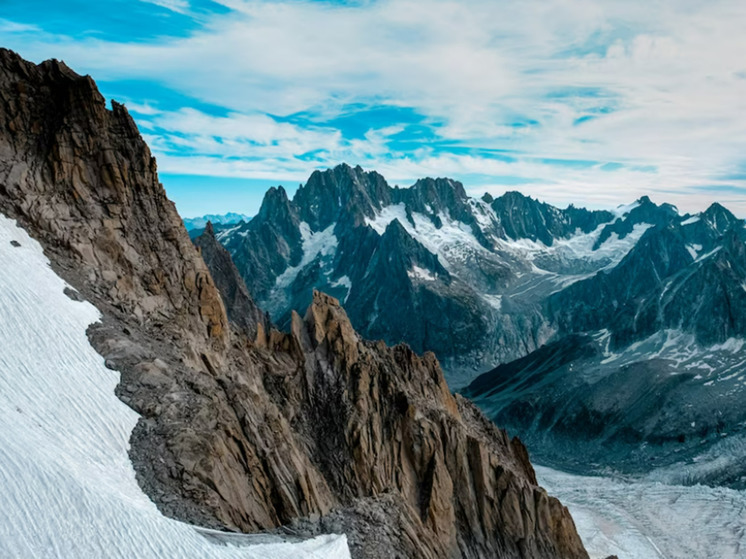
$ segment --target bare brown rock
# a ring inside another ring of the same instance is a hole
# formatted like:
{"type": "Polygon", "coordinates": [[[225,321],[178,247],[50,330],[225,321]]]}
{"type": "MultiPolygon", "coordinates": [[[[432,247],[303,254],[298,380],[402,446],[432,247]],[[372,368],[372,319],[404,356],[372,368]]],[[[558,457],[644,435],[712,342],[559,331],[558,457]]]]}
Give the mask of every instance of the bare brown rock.
{"type": "Polygon", "coordinates": [[[109,112],[90,77],[80,77],[56,60],[34,66],[7,50],[0,50],[0,212],[15,218],[43,244],[56,271],[103,313],[102,322],[88,330],[92,342],[109,366],[123,372],[117,395],[142,415],[131,439],[131,455],[141,486],[165,514],[209,526],[246,531],[282,528],[296,533],[347,532],[354,557],[418,557],[587,558],[568,511],[538,486],[525,448],[486,420],[471,403],[450,393],[434,355],[417,356],[408,347],[361,340],[337,300],[317,292],[305,317],[293,316],[290,333],[282,333],[258,322],[254,338],[229,324],[218,288],[157,180],[155,163],[124,107],[115,103],[109,112]]]}
{"type": "Polygon", "coordinates": [[[193,240],[203,259],[207,265],[224,301],[229,320],[246,333],[249,338],[255,340],[261,328],[261,338],[265,338],[265,333],[271,327],[268,315],[258,308],[245,285],[228,252],[216,239],[212,224],[208,221],[203,233],[193,240]]]}
{"type": "MultiPolygon", "coordinates": [[[[176,320],[185,332],[208,333],[208,347],[225,345],[228,336],[226,314],[206,266],[186,237],[182,221],[158,181],[155,161],[124,106],[114,102],[110,111],[91,78],[78,76],[63,63],[52,59],[37,66],[26,62],[9,50],[0,49],[0,172],[0,210],[21,223],[43,241],[48,250],[70,256],[71,264],[87,271],[86,283],[141,322],[176,320]]],[[[194,335],[193,343],[202,344],[204,336],[194,335]]]]}
{"type": "Polygon", "coordinates": [[[431,353],[420,358],[405,346],[389,347],[361,340],[352,328],[345,312],[336,300],[317,291],[303,323],[294,322],[293,336],[304,357],[303,380],[310,389],[309,399],[298,403],[311,420],[304,423],[305,436],[313,442],[308,449],[335,493],[344,501],[395,493],[410,512],[408,531],[425,531],[440,547],[433,557],[585,557],[568,511],[538,486],[524,446],[491,425],[471,403],[449,392],[437,361],[431,353]]]}

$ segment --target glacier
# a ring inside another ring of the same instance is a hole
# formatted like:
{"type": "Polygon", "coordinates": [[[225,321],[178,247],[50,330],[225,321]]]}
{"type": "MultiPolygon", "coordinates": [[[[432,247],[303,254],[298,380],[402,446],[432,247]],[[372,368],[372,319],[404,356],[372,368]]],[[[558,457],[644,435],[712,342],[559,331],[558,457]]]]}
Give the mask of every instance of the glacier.
{"type": "Polygon", "coordinates": [[[140,416],[115,397],[114,390],[119,381],[119,373],[108,369],[87,340],[86,328],[101,318],[97,309],[89,303],[74,301],[63,293],[68,285],[54,273],[39,244],[12,220],[0,215],[0,339],[4,340],[0,352],[0,487],[0,557],[112,558],[145,558],[350,559],[345,535],[327,535],[304,541],[284,541],[280,538],[252,535],[225,535],[164,517],[139,487],[128,454],[130,434],[140,416]]]}
{"type": "Polygon", "coordinates": [[[576,475],[536,465],[537,477],[541,485],[568,507],[591,559],[601,559],[615,554],[621,559],[744,559],[746,555],[746,492],[720,487],[675,485],[660,482],[649,476],[641,478],[618,478],[576,475]]]}

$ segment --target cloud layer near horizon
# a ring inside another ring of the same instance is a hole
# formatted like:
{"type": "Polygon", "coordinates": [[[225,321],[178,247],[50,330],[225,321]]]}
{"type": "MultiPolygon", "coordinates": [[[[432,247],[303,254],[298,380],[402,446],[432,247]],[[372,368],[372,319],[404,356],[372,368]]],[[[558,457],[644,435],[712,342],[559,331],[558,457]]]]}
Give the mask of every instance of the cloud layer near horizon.
{"type": "Polygon", "coordinates": [[[146,17],[138,28],[116,27],[101,14],[92,14],[84,27],[67,28],[14,11],[0,23],[0,41],[35,61],[54,56],[97,79],[106,94],[126,102],[152,147],[163,173],[301,182],[312,170],[346,162],[376,169],[393,182],[405,185],[427,174],[461,179],[474,194],[518,189],[553,203],[614,206],[645,194],[695,212],[716,199],[746,217],[746,4],[738,0],[637,1],[633,0],[411,1],[407,0],[368,2],[142,0],[134,3],[146,17]]]}

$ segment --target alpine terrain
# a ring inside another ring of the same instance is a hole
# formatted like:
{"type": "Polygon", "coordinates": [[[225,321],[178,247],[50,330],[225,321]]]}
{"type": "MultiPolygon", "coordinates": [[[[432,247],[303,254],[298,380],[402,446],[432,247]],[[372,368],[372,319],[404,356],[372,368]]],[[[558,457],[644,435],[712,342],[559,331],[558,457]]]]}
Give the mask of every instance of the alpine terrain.
{"type": "Polygon", "coordinates": [[[204,229],[209,221],[215,225],[229,225],[238,223],[242,221],[250,221],[250,216],[233,212],[229,212],[221,215],[210,214],[199,217],[191,218],[184,218],[183,221],[186,228],[189,231],[196,229],[204,229]]]}
{"type": "Polygon", "coordinates": [[[495,422],[520,435],[542,462],[584,472],[608,469],[639,473],[687,464],[669,479],[743,487],[746,480],[746,407],[742,406],[746,384],[746,234],[743,221],[717,203],[698,215],[681,215],[672,204],[657,205],[647,197],[612,211],[591,211],[572,206],[563,210],[511,191],[499,197],[470,198],[461,184],[449,179],[424,179],[407,188],[391,187],[378,173],[342,165],[323,172],[315,171],[290,199],[282,187],[269,189],[256,218],[217,233],[258,302],[280,326],[288,325],[293,311],[308,307],[312,287],[331,293],[342,301],[354,326],[370,337],[405,341],[417,351],[433,350],[444,365],[449,384],[473,399],[495,422]]]}
{"type": "MultiPolygon", "coordinates": [[[[432,299],[483,309],[485,298],[476,298],[423,244],[410,236],[413,225],[388,218],[394,212],[410,212],[415,223],[428,200],[388,188],[377,175],[367,175],[366,190],[350,189],[348,223],[339,225],[339,205],[289,202],[282,190],[271,192],[255,224],[239,225],[231,239],[255,239],[258,248],[230,250],[246,276],[249,265],[257,276],[246,287],[211,226],[194,245],[157,178],[155,162],[125,107],[113,101],[110,111],[91,78],[80,76],[54,59],[35,66],[8,50],[0,50],[0,250],[5,263],[0,277],[4,348],[0,360],[2,443],[0,447],[1,513],[0,555],[30,557],[156,557],[199,556],[229,557],[588,558],[568,510],[539,487],[525,447],[489,422],[470,401],[450,393],[435,355],[366,340],[357,334],[340,302],[329,294],[308,290],[304,315],[287,313],[285,333],[275,328],[249,295],[255,288],[264,302],[290,296],[302,275],[326,274],[326,259],[352,258],[352,240],[380,255],[370,273],[383,273],[386,258],[420,285],[434,279],[443,291],[466,297],[432,299]],[[393,204],[383,205],[370,194],[377,184],[393,204]],[[290,290],[269,293],[280,275],[290,290]],[[347,227],[354,239],[336,235],[334,227],[347,227]],[[235,534],[261,531],[275,534],[253,538],[235,534]]],[[[330,276],[355,317],[359,311],[340,277],[330,276]]],[[[577,212],[578,227],[592,230],[599,215],[577,212]]],[[[497,265],[506,287],[519,268],[497,265]]],[[[450,184],[435,182],[428,191],[459,194],[450,184]]],[[[320,174],[317,188],[334,196],[337,192],[320,174]]],[[[448,231],[468,232],[461,221],[448,221],[448,231]]],[[[350,283],[366,278],[349,267],[350,283]]]]}
{"type": "Polygon", "coordinates": [[[617,266],[591,276],[547,297],[545,311],[557,330],[550,343],[520,359],[500,366],[474,380],[466,390],[495,421],[502,421],[531,442],[532,451],[547,463],[562,464],[563,468],[588,470],[609,467],[632,473],[655,471],[665,480],[746,488],[746,409],[743,405],[746,392],[746,233],[743,222],[717,203],[697,216],[675,217],[670,223],[649,229],[617,266]]]}
{"type": "Polygon", "coordinates": [[[190,236],[194,238],[203,233],[208,223],[212,224],[213,228],[222,229],[227,229],[241,222],[248,222],[252,217],[234,212],[229,212],[222,215],[210,214],[199,217],[191,218],[184,218],[183,222],[190,236]]]}

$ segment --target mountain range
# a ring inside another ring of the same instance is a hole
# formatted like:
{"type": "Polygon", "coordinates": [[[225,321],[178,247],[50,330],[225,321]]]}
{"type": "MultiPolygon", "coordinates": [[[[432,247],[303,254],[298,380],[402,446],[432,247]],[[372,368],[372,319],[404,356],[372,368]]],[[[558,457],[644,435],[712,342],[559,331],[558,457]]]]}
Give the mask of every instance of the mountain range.
{"type": "Polygon", "coordinates": [[[231,255],[249,290],[278,326],[287,328],[292,312],[306,309],[315,288],[341,299],[354,326],[368,337],[408,343],[415,351],[434,351],[443,364],[450,386],[470,396],[500,425],[507,425],[531,443],[532,452],[545,462],[586,471],[612,467],[631,472],[659,470],[679,461],[691,464],[691,480],[740,486],[744,481],[743,406],[746,324],[746,238],[743,221],[717,203],[697,215],[682,214],[671,204],[656,204],[647,197],[609,212],[572,207],[560,209],[515,192],[475,199],[468,196],[462,184],[447,178],[421,179],[409,188],[391,187],[380,174],[345,165],[313,173],[291,199],[282,187],[269,189],[256,218],[216,234],[231,255]],[[707,459],[726,445],[728,460],[707,459]],[[571,450],[582,443],[584,458],[571,450]]]}
{"type": "Polygon", "coordinates": [[[598,273],[549,296],[545,307],[557,330],[550,343],[520,359],[499,366],[475,379],[463,393],[474,398],[495,421],[501,421],[529,441],[535,457],[568,469],[615,469],[630,473],[655,471],[665,480],[680,483],[703,483],[743,488],[746,484],[746,411],[742,405],[746,394],[746,233],[742,222],[716,203],[698,216],[676,218],[666,225],[650,228],[616,267],[598,273]],[[666,475],[673,464],[686,464],[686,475],[666,475]],[[582,448],[582,461],[578,460],[577,449],[582,448]]]}
{"type": "Polygon", "coordinates": [[[184,218],[183,221],[187,231],[198,230],[203,230],[206,226],[208,222],[212,222],[213,226],[220,225],[230,225],[244,221],[249,221],[252,217],[245,214],[231,212],[223,214],[208,214],[203,216],[190,218],[184,218]]]}

